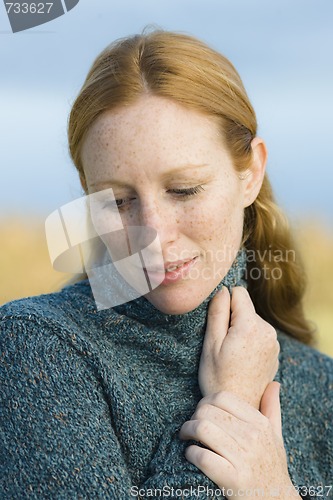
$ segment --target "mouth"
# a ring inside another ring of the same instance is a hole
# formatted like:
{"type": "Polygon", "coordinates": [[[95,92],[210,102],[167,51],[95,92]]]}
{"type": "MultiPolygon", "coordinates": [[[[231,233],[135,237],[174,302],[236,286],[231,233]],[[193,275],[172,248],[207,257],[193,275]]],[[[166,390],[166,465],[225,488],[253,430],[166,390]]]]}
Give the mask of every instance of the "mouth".
{"type": "Polygon", "coordinates": [[[164,270],[166,274],[167,273],[172,272],[178,269],[179,269],[185,265],[193,259],[190,258],[182,261],[177,261],[166,263],[165,266],[164,270]]]}
{"type": "Polygon", "coordinates": [[[168,262],[164,264],[164,278],[161,269],[154,271],[154,269],[147,269],[147,271],[149,278],[153,284],[168,285],[179,281],[184,278],[188,276],[190,270],[197,260],[198,258],[196,255],[196,257],[183,260],[177,261],[168,262]]]}

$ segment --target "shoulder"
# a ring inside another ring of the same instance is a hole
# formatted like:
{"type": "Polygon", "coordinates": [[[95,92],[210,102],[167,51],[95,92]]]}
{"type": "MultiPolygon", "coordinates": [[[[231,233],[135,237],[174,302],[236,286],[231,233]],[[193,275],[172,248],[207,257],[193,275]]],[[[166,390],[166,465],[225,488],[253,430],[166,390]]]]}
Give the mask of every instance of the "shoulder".
{"type": "MultiPolygon", "coordinates": [[[[34,363],[32,353],[38,353],[44,356],[45,352],[49,353],[53,350],[64,352],[74,350],[78,353],[88,353],[93,351],[94,347],[93,341],[98,331],[102,331],[105,320],[105,315],[98,313],[88,280],[68,286],[58,292],[9,302],[0,308],[0,350],[5,358],[10,357],[13,363],[14,359],[34,363]]],[[[107,311],[110,318],[116,314],[112,311],[107,311]]]]}
{"type": "MultiPolygon", "coordinates": [[[[88,281],[66,287],[59,292],[33,297],[11,302],[0,308],[0,383],[3,389],[2,397],[12,398],[15,393],[22,389],[22,399],[33,393],[37,398],[42,397],[42,381],[48,394],[55,390],[60,394],[70,392],[75,383],[96,384],[96,374],[101,372],[105,364],[104,352],[108,352],[108,363],[115,359],[112,341],[103,329],[105,319],[97,310],[88,281]],[[38,383],[40,395],[35,394],[35,383],[38,383]]],[[[112,318],[116,312],[109,311],[112,318]]]]}
{"type": "Polygon", "coordinates": [[[4,305],[0,309],[0,320],[2,325],[7,321],[15,320],[18,321],[26,319],[30,320],[37,319],[38,321],[49,320],[57,322],[62,320],[71,316],[76,317],[82,313],[89,313],[94,311],[94,303],[89,283],[87,280],[68,286],[57,292],[15,300],[4,305]]]}
{"type": "Polygon", "coordinates": [[[285,379],[294,379],[302,382],[304,385],[318,383],[322,387],[333,388],[333,358],[320,352],[316,349],[310,346],[306,345],[283,332],[278,332],[278,338],[281,350],[280,355],[280,374],[285,379]]]}
{"type": "Polygon", "coordinates": [[[3,362],[0,368],[6,378],[6,372],[9,368],[18,378],[24,366],[29,370],[37,370],[37,364],[49,365],[55,357],[75,365],[74,359],[80,358],[80,362],[95,372],[104,364],[116,363],[117,357],[117,352],[115,348],[115,338],[126,326],[126,317],[114,308],[98,311],[88,279],[83,281],[66,287],[59,292],[32,297],[11,302],[0,307],[0,351],[3,362]]]}
{"type": "Polygon", "coordinates": [[[59,292],[12,301],[6,304],[0,308],[0,348],[3,359],[2,369],[20,373],[24,369],[36,368],[36,364],[51,358],[53,354],[59,355],[61,351],[64,355],[69,349],[69,340],[81,326],[88,313],[81,310],[89,311],[90,307],[89,289],[83,282],[65,288],[59,292]]]}
{"type": "MultiPolygon", "coordinates": [[[[66,286],[58,292],[16,300],[3,305],[0,309],[0,330],[2,334],[9,328],[14,328],[16,332],[34,326],[41,329],[52,330],[56,332],[70,331],[74,332],[77,330],[83,332],[95,327],[91,324],[98,324],[103,318],[103,314],[99,314],[97,310],[91,289],[88,279],[73,285],[66,286]]],[[[113,311],[109,311],[109,315],[113,316],[113,311]]]]}

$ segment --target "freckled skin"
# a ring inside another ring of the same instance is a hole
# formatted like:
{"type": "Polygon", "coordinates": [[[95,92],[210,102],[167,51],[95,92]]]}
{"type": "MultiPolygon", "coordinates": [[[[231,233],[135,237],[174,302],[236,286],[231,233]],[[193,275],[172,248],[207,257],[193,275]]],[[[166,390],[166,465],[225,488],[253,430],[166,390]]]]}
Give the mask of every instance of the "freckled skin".
{"type": "Polygon", "coordinates": [[[147,295],[147,299],[164,313],[179,314],[192,310],[204,300],[227,273],[239,248],[242,235],[244,207],[249,204],[246,195],[246,182],[239,179],[229,155],[218,132],[217,125],[211,118],[186,108],[170,100],[153,96],[143,96],[133,105],[106,112],[98,118],[89,131],[83,145],[82,158],[88,191],[93,192],[112,187],[116,198],[128,200],[121,211],[122,220],[125,227],[129,225],[150,226],[158,232],[165,263],[197,257],[190,275],[168,286],[161,285],[147,295]],[[185,198],[172,192],[172,189],[192,188],[199,185],[204,188],[198,193],[185,198]],[[125,185],[121,186],[113,184],[115,180],[125,185]]]}
{"type": "MultiPolygon", "coordinates": [[[[207,297],[228,271],[239,248],[242,234],[244,208],[253,202],[260,186],[251,191],[250,176],[240,179],[218,133],[216,122],[169,100],[148,96],[141,98],[133,105],[104,113],[93,125],[88,133],[83,147],[82,158],[88,191],[93,192],[112,187],[117,200],[125,200],[120,213],[124,227],[129,231],[129,225],[153,227],[159,235],[165,263],[197,256],[193,269],[197,271],[196,276],[190,275],[168,286],[161,285],[146,296],[162,312],[180,314],[194,309],[207,297]],[[203,186],[197,194],[184,198],[172,190],[203,186]]],[[[278,346],[275,330],[257,315],[246,289],[235,287],[231,303],[229,292],[225,289],[211,301],[208,313],[207,326],[198,377],[201,391],[204,396],[192,418],[182,426],[179,437],[203,442],[204,447],[188,446],[185,457],[200,469],[219,486],[233,489],[248,488],[253,490],[259,486],[267,491],[277,484],[292,494],[293,487],[289,478],[281,430],[280,408],[275,383],[270,384],[277,370],[278,346]]]]}

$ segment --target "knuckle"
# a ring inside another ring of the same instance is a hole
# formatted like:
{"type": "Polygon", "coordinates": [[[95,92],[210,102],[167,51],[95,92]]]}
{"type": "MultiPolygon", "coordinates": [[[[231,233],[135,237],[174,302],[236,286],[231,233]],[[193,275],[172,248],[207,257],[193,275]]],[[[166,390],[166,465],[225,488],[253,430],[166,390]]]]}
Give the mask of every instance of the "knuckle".
{"type": "Polygon", "coordinates": [[[199,440],[200,440],[206,436],[209,431],[209,430],[211,423],[206,419],[198,419],[195,424],[195,433],[197,436],[199,440]]]}
{"type": "Polygon", "coordinates": [[[227,397],[227,391],[220,391],[216,393],[215,393],[212,398],[212,404],[215,406],[219,407],[223,407],[227,397]]]}
{"type": "Polygon", "coordinates": [[[221,391],[216,393],[215,393],[212,399],[212,405],[220,409],[224,409],[228,407],[228,403],[235,400],[235,397],[237,400],[237,397],[232,392],[224,390],[221,391]]]}
{"type": "Polygon", "coordinates": [[[210,412],[210,410],[211,406],[207,403],[203,403],[203,404],[199,406],[195,412],[195,417],[198,419],[205,419],[208,415],[210,412]]]}
{"type": "Polygon", "coordinates": [[[260,333],[261,338],[264,339],[267,344],[272,346],[273,347],[274,347],[278,344],[277,335],[276,329],[271,325],[264,320],[262,318],[258,317],[258,330],[260,333]]]}

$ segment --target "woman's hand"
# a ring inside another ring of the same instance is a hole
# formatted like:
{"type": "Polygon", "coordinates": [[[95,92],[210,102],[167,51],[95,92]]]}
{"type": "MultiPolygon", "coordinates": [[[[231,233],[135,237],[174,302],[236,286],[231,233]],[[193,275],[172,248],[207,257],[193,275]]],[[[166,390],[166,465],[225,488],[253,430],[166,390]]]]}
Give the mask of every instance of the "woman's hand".
{"type": "Polygon", "coordinates": [[[275,329],[268,323],[256,314],[252,301],[246,289],[242,287],[235,287],[232,291],[231,301],[228,289],[224,287],[212,300],[209,307],[207,325],[199,369],[199,386],[204,397],[220,391],[228,391],[245,400],[258,410],[261,398],[268,384],[273,380],[278,368],[279,345],[275,329]]]}
{"type": "Polygon", "coordinates": [[[240,496],[255,496],[259,491],[261,498],[289,499],[299,497],[289,477],[281,429],[281,418],[279,398],[279,385],[276,381],[268,385],[261,402],[260,412],[232,393],[222,392],[207,396],[200,401],[191,420],[184,423],[180,431],[180,438],[185,440],[192,439],[201,442],[206,448],[195,445],[188,446],[185,457],[220,487],[228,499],[240,496]]]}

